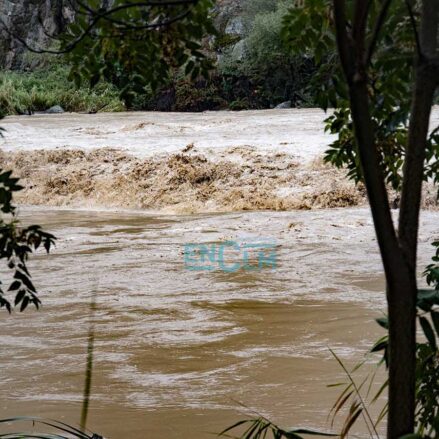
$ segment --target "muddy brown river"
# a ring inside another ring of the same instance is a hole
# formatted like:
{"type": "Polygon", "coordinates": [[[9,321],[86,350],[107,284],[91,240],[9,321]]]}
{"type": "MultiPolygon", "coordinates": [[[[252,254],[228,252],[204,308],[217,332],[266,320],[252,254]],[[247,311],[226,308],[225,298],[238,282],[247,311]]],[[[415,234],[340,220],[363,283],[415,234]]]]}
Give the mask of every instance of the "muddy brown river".
{"type": "MultiPolygon", "coordinates": [[[[205,439],[252,413],[259,413],[284,426],[329,427],[326,416],[339,390],[325,387],[345,377],[328,349],[333,349],[348,366],[357,363],[382,331],[372,320],[385,310],[381,265],[368,209],[360,205],[340,208],[274,211],[244,211],[232,208],[227,212],[170,213],[168,205],[162,211],[92,208],[86,198],[69,198],[66,193],[63,207],[21,205],[19,213],[24,222],[41,224],[59,238],[55,249],[50,255],[38,254],[29,263],[44,307],[9,316],[3,311],[0,321],[2,339],[0,381],[2,417],[22,415],[43,416],[78,425],[82,406],[89,330],[94,327],[93,366],[88,428],[108,438],[178,438],[205,439]],[[210,249],[232,242],[236,247],[227,247],[226,264],[230,269],[244,257],[237,247],[260,240],[273,242],[274,265],[226,270],[216,262],[195,252],[191,259],[206,269],[192,269],[186,257],[188,244],[210,249]]],[[[420,272],[432,255],[430,244],[438,235],[439,212],[429,209],[422,214],[420,240],[420,272]]],[[[19,122],[32,133],[38,120],[14,118],[9,143],[26,141],[13,133],[19,122]]],[[[32,150],[54,148],[54,137],[47,148],[34,136],[32,150]]],[[[68,148],[84,148],[83,136],[78,144],[70,137],[68,148]]],[[[61,128],[65,130],[68,116],[63,116],[61,128]]],[[[314,123],[314,129],[320,129],[321,119],[314,123]]],[[[177,142],[174,134],[168,143],[177,142]]],[[[136,150],[142,142],[136,138],[136,150]]],[[[359,425],[356,433],[365,433],[359,425]]],[[[249,121],[257,115],[249,113],[249,121]]],[[[254,146],[263,150],[267,145],[254,146]]]]}

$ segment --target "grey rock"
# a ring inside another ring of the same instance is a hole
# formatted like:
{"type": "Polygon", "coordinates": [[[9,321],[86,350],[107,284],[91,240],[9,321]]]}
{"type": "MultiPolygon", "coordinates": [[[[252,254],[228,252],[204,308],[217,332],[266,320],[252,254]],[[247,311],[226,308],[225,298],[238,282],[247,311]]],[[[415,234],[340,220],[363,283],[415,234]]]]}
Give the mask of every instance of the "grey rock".
{"type": "MultiPolygon", "coordinates": [[[[50,42],[50,38],[45,33],[46,30],[49,34],[58,34],[65,29],[66,24],[73,20],[73,9],[68,3],[63,0],[0,0],[0,20],[3,23],[16,34],[27,42],[31,46],[37,48],[42,48],[47,47],[50,42]],[[41,18],[44,28],[40,23],[41,18]]],[[[32,54],[26,51],[25,47],[10,35],[4,27],[0,24],[0,69],[31,69],[41,63],[44,57],[32,54]]]]}
{"type": "Polygon", "coordinates": [[[230,20],[240,15],[242,10],[241,3],[245,0],[218,0],[213,8],[212,13],[214,20],[214,25],[221,33],[225,33],[225,30],[230,20]]]}
{"type": "Polygon", "coordinates": [[[246,48],[245,44],[245,40],[239,40],[233,47],[231,51],[231,56],[232,60],[237,61],[241,61],[245,56],[246,48]]]}
{"type": "Polygon", "coordinates": [[[61,106],[57,105],[55,105],[46,110],[45,113],[52,114],[58,114],[63,113],[65,112],[63,108],[61,106]]]}
{"type": "Polygon", "coordinates": [[[224,32],[228,35],[243,35],[244,33],[244,26],[242,18],[238,16],[239,17],[234,17],[232,18],[228,21],[224,32]]]}
{"type": "Polygon", "coordinates": [[[288,109],[292,107],[292,103],[289,99],[289,101],[286,101],[279,104],[274,107],[276,109],[288,109]]]}

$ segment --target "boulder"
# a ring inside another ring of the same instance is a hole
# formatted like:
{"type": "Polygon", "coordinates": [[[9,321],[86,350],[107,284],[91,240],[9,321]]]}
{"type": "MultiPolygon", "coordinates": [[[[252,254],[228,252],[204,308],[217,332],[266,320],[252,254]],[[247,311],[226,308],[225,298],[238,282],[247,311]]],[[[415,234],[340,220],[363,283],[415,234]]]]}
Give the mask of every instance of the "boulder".
{"type": "Polygon", "coordinates": [[[243,21],[241,17],[237,16],[238,17],[233,17],[228,21],[226,26],[224,32],[227,35],[243,35],[244,33],[244,26],[243,21]]]}
{"type": "Polygon", "coordinates": [[[60,114],[65,112],[64,110],[61,106],[57,105],[55,105],[46,110],[45,113],[52,114],[60,114]]]}
{"type": "Polygon", "coordinates": [[[245,40],[239,40],[233,47],[231,51],[231,58],[235,61],[242,61],[245,56],[246,48],[245,44],[245,40]]]}
{"type": "Polygon", "coordinates": [[[288,109],[292,107],[292,103],[289,99],[289,101],[286,101],[279,104],[274,107],[276,109],[288,109]]]}

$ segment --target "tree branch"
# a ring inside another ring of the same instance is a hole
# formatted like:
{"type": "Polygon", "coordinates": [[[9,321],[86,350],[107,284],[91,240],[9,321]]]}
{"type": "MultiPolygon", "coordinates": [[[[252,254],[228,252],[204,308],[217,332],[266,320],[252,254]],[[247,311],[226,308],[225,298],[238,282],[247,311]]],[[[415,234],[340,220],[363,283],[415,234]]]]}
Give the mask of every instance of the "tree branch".
{"type": "MultiPolygon", "coordinates": [[[[367,77],[357,70],[356,60],[359,56],[357,52],[357,41],[352,41],[354,47],[350,47],[346,29],[345,0],[333,0],[338,50],[343,70],[348,82],[349,88],[351,108],[356,140],[361,162],[364,178],[372,213],[383,263],[387,278],[391,279],[394,274],[392,268],[395,262],[394,255],[399,253],[399,248],[390,212],[390,206],[379,161],[378,152],[375,143],[373,126],[370,112],[367,85],[367,77]],[[354,80],[354,76],[359,76],[358,80],[354,80]]],[[[365,34],[361,31],[356,31],[357,37],[365,34]]],[[[365,26],[364,22],[357,21],[361,26],[365,26]]],[[[357,5],[363,1],[357,0],[357,5]]]]}
{"type": "MultiPolygon", "coordinates": [[[[361,55],[364,51],[365,37],[366,33],[367,23],[368,14],[370,6],[370,0],[356,1],[355,4],[354,17],[352,33],[355,42],[356,48],[356,52],[361,55]]],[[[360,57],[356,62],[363,64],[363,61],[360,57]]]]}
{"type": "Polygon", "coordinates": [[[386,19],[391,2],[391,0],[386,0],[383,5],[381,9],[373,30],[372,37],[367,50],[366,65],[369,65],[376,47],[380,32],[386,19]]]}
{"type": "Polygon", "coordinates": [[[59,50],[43,49],[38,49],[34,48],[27,43],[25,39],[16,34],[9,29],[2,19],[0,19],[0,23],[8,34],[9,35],[23,45],[28,51],[35,53],[45,53],[58,55],[67,53],[71,51],[82,41],[90,34],[98,20],[96,19],[91,22],[81,35],[64,49],[59,50]]]}
{"type": "Polygon", "coordinates": [[[420,40],[422,56],[430,60],[434,59],[437,55],[438,39],[439,4],[439,0],[424,0],[421,18],[420,35],[420,40]]]}
{"type": "Polygon", "coordinates": [[[190,14],[191,10],[189,9],[176,16],[162,21],[158,21],[155,23],[146,24],[142,25],[132,25],[127,22],[120,20],[113,19],[109,17],[101,17],[105,20],[114,24],[116,29],[122,33],[126,32],[146,30],[157,29],[170,26],[172,24],[181,20],[185,18],[190,14]]]}
{"type": "Polygon", "coordinates": [[[339,55],[343,70],[349,84],[352,80],[355,69],[352,53],[352,48],[350,47],[349,38],[347,31],[347,21],[346,17],[345,4],[344,0],[333,0],[334,8],[334,15],[336,31],[336,37],[339,55]]]}
{"type": "Polygon", "coordinates": [[[419,217],[424,166],[430,115],[434,97],[434,93],[438,83],[437,69],[434,63],[428,58],[435,55],[437,48],[437,38],[439,23],[439,0],[424,0],[421,18],[420,51],[416,56],[415,81],[409,127],[409,134],[403,176],[399,225],[399,238],[407,263],[415,270],[416,266],[417,240],[419,224],[419,217]]]}
{"type": "Polygon", "coordinates": [[[112,15],[123,10],[129,9],[137,7],[141,8],[152,7],[168,7],[182,5],[192,5],[198,3],[199,0],[174,0],[156,1],[152,0],[150,1],[140,2],[123,4],[110,9],[100,12],[94,10],[94,14],[100,16],[100,18],[104,18],[110,15],[112,15]]]}
{"type": "Polygon", "coordinates": [[[422,56],[422,52],[421,45],[415,19],[412,7],[411,8],[410,0],[405,0],[406,5],[409,13],[410,20],[415,38],[416,45],[418,56],[420,57],[422,56]]]}
{"type": "MultiPolygon", "coordinates": [[[[169,19],[139,26],[129,25],[122,21],[113,19],[110,16],[115,13],[129,8],[138,7],[168,6],[187,5],[195,5],[200,0],[167,0],[163,2],[157,1],[151,1],[126,4],[110,9],[102,11],[97,11],[90,8],[82,2],[77,0],[78,3],[88,11],[90,11],[88,15],[92,18],[90,22],[79,37],[76,38],[63,49],[56,50],[36,48],[29,45],[26,40],[10,30],[8,26],[0,18],[0,24],[10,36],[16,40],[31,52],[40,54],[45,53],[59,55],[68,53],[75,49],[87,36],[90,36],[93,30],[99,21],[103,19],[118,25],[116,30],[123,32],[163,28],[168,26],[187,17],[191,13],[190,9],[183,12],[169,19]]],[[[54,40],[62,41],[61,39],[47,35],[54,40]]],[[[77,14],[80,11],[76,10],[77,14]]]]}

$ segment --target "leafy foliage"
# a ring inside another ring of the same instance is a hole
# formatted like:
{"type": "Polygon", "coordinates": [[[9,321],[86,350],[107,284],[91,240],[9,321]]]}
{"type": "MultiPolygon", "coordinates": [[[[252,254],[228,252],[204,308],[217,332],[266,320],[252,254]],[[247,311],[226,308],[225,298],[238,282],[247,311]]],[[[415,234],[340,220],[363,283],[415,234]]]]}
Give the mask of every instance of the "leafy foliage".
{"type": "Polygon", "coordinates": [[[302,435],[333,437],[339,435],[303,428],[296,428],[282,429],[267,419],[261,416],[255,419],[241,420],[221,432],[218,436],[229,437],[236,437],[234,436],[230,436],[230,432],[239,428],[246,428],[239,437],[243,439],[263,439],[267,437],[267,434],[274,439],[302,439],[302,435]]]}
{"type": "Polygon", "coordinates": [[[425,277],[428,284],[429,285],[435,288],[435,290],[439,290],[439,241],[436,241],[431,244],[435,247],[435,254],[432,258],[433,263],[429,264],[424,272],[425,277]]]}
{"type": "Polygon", "coordinates": [[[139,2],[127,2],[123,0],[116,0],[108,7],[101,7],[100,0],[90,0],[86,2],[78,1],[75,21],[69,25],[66,32],[61,35],[59,52],[65,52],[69,61],[73,66],[69,76],[79,86],[83,80],[88,80],[93,87],[102,78],[117,85],[128,105],[136,92],[142,92],[147,85],[154,91],[161,85],[167,83],[176,69],[183,68],[185,73],[195,79],[201,74],[207,75],[212,64],[202,51],[201,41],[203,37],[216,32],[209,15],[212,4],[210,0],[170,0],[139,2]]]}
{"type": "MultiPolygon", "coordinates": [[[[22,228],[18,220],[15,215],[16,211],[16,207],[12,204],[14,191],[15,193],[23,188],[18,183],[18,178],[12,177],[12,171],[6,171],[0,170],[0,209],[3,215],[0,219],[0,259],[6,259],[8,268],[11,270],[13,279],[6,291],[15,294],[14,306],[20,306],[20,311],[24,311],[29,304],[33,304],[38,308],[40,304],[36,289],[33,283],[26,264],[29,256],[32,252],[37,250],[42,245],[48,253],[50,249],[54,244],[55,238],[53,235],[42,230],[40,226],[34,225],[22,228]]],[[[12,306],[0,284],[0,307],[4,307],[11,313],[12,306]]]]}
{"type": "MultiPolygon", "coordinates": [[[[375,373],[370,380],[369,386],[366,386],[368,380],[367,376],[359,385],[354,378],[354,374],[365,362],[360,362],[350,372],[334,351],[330,350],[332,354],[343,370],[348,379],[348,383],[338,383],[329,386],[334,387],[345,386],[343,390],[333,405],[328,416],[332,416],[332,426],[336,416],[348,403],[350,403],[347,415],[341,429],[340,436],[342,439],[348,436],[352,428],[360,417],[363,419],[371,438],[373,437],[379,439],[380,437],[377,431],[377,426],[385,413],[384,409],[379,416],[377,421],[373,421],[366,403],[366,400],[370,393],[375,373]],[[367,387],[367,393],[364,397],[362,393],[364,387],[367,387]]],[[[375,402],[380,396],[387,384],[387,381],[377,392],[372,401],[375,402]]]]}
{"type": "MultiPolygon", "coordinates": [[[[385,183],[397,190],[401,189],[403,168],[405,164],[414,70],[413,61],[416,49],[416,39],[414,31],[418,27],[420,2],[383,2],[375,0],[366,3],[358,0],[356,11],[364,15],[356,15],[356,27],[348,17],[353,17],[353,1],[333,3],[338,6],[339,28],[343,28],[343,47],[348,53],[351,49],[362,59],[352,58],[345,62],[354,73],[343,75],[336,48],[333,11],[329,0],[308,0],[290,9],[284,18],[282,36],[293,52],[299,54],[305,50],[316,66],[316,73],[309,83],[309,93],[313,93],[315,100],[325,111],[332,106],[336,110],[326,119],[326,130],[338,136],[326,153],[326,161],[348,170],[348,176],[358,182],[364,180],[352,120],[351,103],[359,105],[359,101],[348,94],[348,84],[352,94],[356,91],[353,85],[366,83],[373,130],[369,130],[369,114],[361,114],[367,121],[367,134],[374,138],[373,146],[378,149],[379,166],[383,173],[385,183]],[[383,16],[387,16],[384,29],[380,32],[383,16]],[[361,34],[356,41],[354,32],[361,34]],[[366,37],[363,42],[363,24],[366,37]],[[363,53],[363,48],[368,48],[368,52],[363,53]]],[[[416,421],[417,433],[410,438],[439,438],[439,358],[438,347],[439,327],[438,250],[432,263],[426,270],[427,281],[436,290],[419,290],[417,300],[417,320],[426,340],[416,344],[416,421]]],[[[361,362],[351,373],[335,355],[349,379],[347,383],[340,383],[345,388],[331,410],[334,417],[344,408],[348,408],[348,413],[342,428],[341,437],[346,437],[358,419],[364,419],[371,437],[380,438],[375,426],[387,415],[388,408],[386,404],[374,422],[371,418],[365,400],[370,393],[376,372],[357,385],[351,374],[362,366],[361,362]]],[[[427,140],[423,178],[438,183],[439,160],[438,129],[434,129],[427,140]]],[[[386,334],[372,347],[371,352],[384,352],[379,364],[389,365],[389,340],[386,334]]],[[[372,398],[372,403],[377,401],[390,384],[386,380],[372,398]]],[[[388,318],[381,318],[377,322],[388,331],[388,318]]],[[[389,420],[390,436],[395,428],[395,419],[389,420]]],[[[378,173],[373,163],[368,170],[378,173]]],[[[376,178],[373,182],[375,189],[380,179],[376,178]]],[[[408,383],[398,383],[402,389],[408,383]]],[[[363,142],[362,147],[369,146],[368,142],[363,142]]],[[[386,257],[395,257],[387,251],[386,257]]],[[[398,395],[393,387],[393,396],[398,395]]],[[[391,342],[401,342],[397,338],[391,342]]],[[[407,432],[413,428],[408,425],[407,432]]]]}
{"type": "Polygon", "coordinates": [[[312,104],[309,98],[309,93],[304,92],[315,70],[313,61],[299,52],[294,54],[281,38],[283,18],[287,12],[290,2],[281,0],[261,1],[247,0],[243,5],[244,36],[240,43],[242,48],[240,56],[235,55],[235,46],[226,47],[222,50],[222,54],[219,64],[219,72],[226,77],[240,76],[248,78],[252,82],[258,84],[260,89],[258,93],[267,96],[270,104],[276,104],[286,100],[292,100],[293,104],[308,105],[312,104]]]}
{"type": "MultiPolygon", "coordinates": [[[[366,29],[368,42],[377,37],[376,48],[370,59],[370,70],[368,80],[369,97],[376,141],[380,154],[380,165],[383,171],[386,183],[398,190],[401,186],[401,179],[407,141],[407,130],[410,113],[411,95],[411,86],[413,78],[412,60],[415,48],[415,41],[406,2],[391,2],[385,29],[375,36],[375,27],[371,25],[366,29]]],[[[326,0],[311,0],[306,2],[306,7],[292,7],[284,18],[283,37],[286,42],[295,53],[301,53],[304,49],[316,64],[317,71],[309,84],[309,93],[313,93],[315,100],[320,107],[326,110],[331,107],[336,109],[326,120],[326,131],[339,136],[331,145],[325,156],[325,160],[339,168],[347,167],[348,177],[358,182],[363,179],[352,123],[347,89],[336,54],[336,44],[333,29],[334,25],[330,2],[326,0]]],[[[431,133],[428,142],[424,178],[439,183],[439,138],[437,129],[431,133]]],[[[383,3],[377,0],[370,2],[370,23],[376,23],[383,3]]],[[[417,19],[419,2],[413,2],[414,18],[417,19]]]]}
{"type": "Polygon", "coordinates": [[[30,433],[26,433],[22,432],[18,433],[11,433],[1,434],[0,437],[6,439],[19,439],[28,438],[51,439],[70,439],[74,438],[81,439],[102,439],[102,436],[92,433],[88,433],[75,427],[74,427],[62,422],[49,419],[34,417],[21,416],[12,418],[0,419],[0,424],[12,423],[31,422],[33,427],[40,424],[46,428],[49,427],[55,430],[58,433],[38,433],[34,432],[30,433]]]}
{"type": "MultiPolygon", "coordinates": [[[[439,436],[439,353],[438,345],[439,333],[439,279],[438,272],[439,250],[439,242],[435,241],[433,245],[436,249],[436,253],[433,257],[433,264],[428,265],[424,273],[428,284],[435,289],[431,290],[419,290],[417,298],[417,318],[424,335],[426,342],[417,342],[416,355],[416,415],[417,438],[431,438],[439,436]]],[[[360,409],[358,399],[361,398],[360,391],[366,382],[365,379],[357,392],[353,388],[353,381],[349,380],[334,406],[334,417],[349,401],[351,405],[345,423],[346,425],[360,409]]],[[[377,366],[383,364],[388,365],[388,334],[376,341],[370,352],[382,352],[383,355],[377,366]]],[[[370,402],[375,403],[388,385],[387,379],[380,387],[376,394],[370,402]]],[[[388,330],[388,317],[382,317],[376,320],[380,326],[388,330]]],[[[385,405],[377,419],[372,425],[377,426],[387,412],[387,405],[385,405]]],[[[370,382],[368,387],[371,388],[376,372],[369,377],[370,382]]],[[[355,369],[361,367],[363,363],[359,363],[355,369]]]]}
{"type": "Polygon", "coordinates": [[[68,80],[69,69],[61,64],[41,67],[31,72],[18,72],[8,71],[0,72],[0,113],[4,115],[25,114],[37,111],[43,111],[55,105],[60,105],[64,110],[74,112],[120,111],[124,110],[124,106],[120,99],[118,89],[109,83],[101,82],[92,90],[86,86],[78,88],[68,80]]]}

